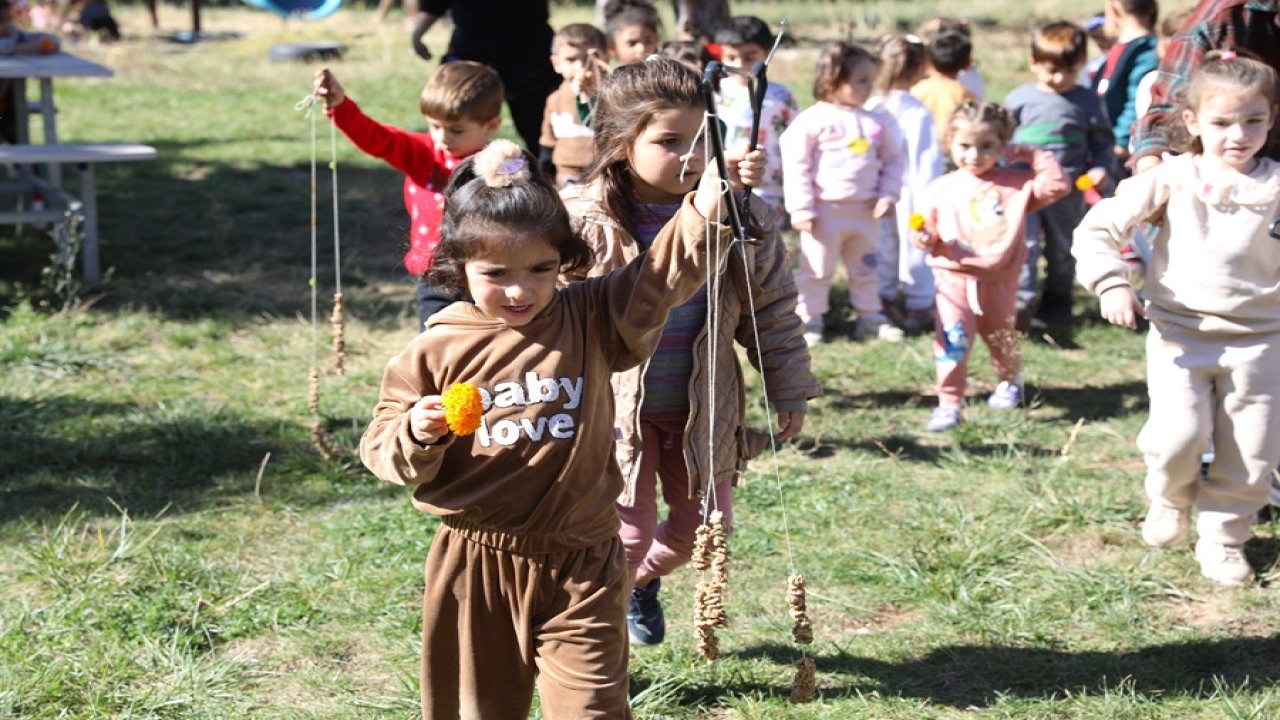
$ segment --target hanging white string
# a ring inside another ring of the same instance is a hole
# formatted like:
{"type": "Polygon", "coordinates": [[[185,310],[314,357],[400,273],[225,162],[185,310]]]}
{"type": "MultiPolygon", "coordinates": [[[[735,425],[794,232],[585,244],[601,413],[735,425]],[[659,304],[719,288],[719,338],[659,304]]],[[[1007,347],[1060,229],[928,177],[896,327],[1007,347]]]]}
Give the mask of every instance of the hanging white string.
{"type": "Polygon", "coordinates": [[[310,121],[310,271],[309,284],[311,292],[312,365],[312,373],[317,371],[319,353],[317,255],[318,236],[317,207],[317,133],[316,128],[317,118],[314,109],[319,99],[313,94],[308,94],[295,105],[295,110],[304,112],[304,117],[310,121]]]}
{"type": "MultiPolygon", "coordinates": [[[[335,277],[335,291],[339,296],[342,292],[341,267],[340,233],[338,198],[338,176],[336,159],[337,155],[336,126],[330,122],[330,154],[331,188],[333,203],[332,211],[335,277]]],[[[314,145],[314,128],[313,130],[313,147],[314,145]]]]}

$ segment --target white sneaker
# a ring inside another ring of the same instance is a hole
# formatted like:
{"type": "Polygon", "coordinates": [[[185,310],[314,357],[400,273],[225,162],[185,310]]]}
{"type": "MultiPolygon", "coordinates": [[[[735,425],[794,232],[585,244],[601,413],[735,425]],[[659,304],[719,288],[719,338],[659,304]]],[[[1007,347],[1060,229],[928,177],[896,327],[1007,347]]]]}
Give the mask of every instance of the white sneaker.
{"type": "Polygon", "coordinates": [[[1237,587],[1247,587],[1253,583],[1255,575],[1244,554],[1242,545],[1226,545],[1200,539],[1195,546],[1195,555],[1200,564],[1202,575],[1224,586],[1237,587]]]}
{"type": "Polygon", "coordinates": [[[858,317],[855,328],[854,337],[858,340],[864,340],[874,338],[882,341],[899,342],[903,340],[905,335],[902,329],[891,323],[884,314],[870,314],[858,317]]]}
{"type": "Polygon", "coordinates": [[[823,340],[823,335],[821,332],[809,331],[805,331],[803,335],[804,340],[807,346],[811,348],[820,344],[823,340]]]}
{"type": "Polygon", "coordinates": [[[1142,526],[1142,538],[1147,545],[1154,547],[1169,547],[1180,542],[1186,537],[1189,526],[1189,510],[1175,507],[1157,499],[1151,505],[1142,526]]]}

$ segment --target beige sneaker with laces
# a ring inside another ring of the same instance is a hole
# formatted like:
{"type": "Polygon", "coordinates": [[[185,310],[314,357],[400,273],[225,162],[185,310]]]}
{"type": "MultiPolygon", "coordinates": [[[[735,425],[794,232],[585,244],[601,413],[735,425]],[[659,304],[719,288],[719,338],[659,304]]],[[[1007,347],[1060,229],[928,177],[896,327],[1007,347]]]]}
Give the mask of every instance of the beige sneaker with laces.
{"type": "Polygon", "coordinates": [[[1142,538],[1147,545],[1154,547],[1169,547],[1180,542],[1186,537],[1189,526],[1189,510],[1175,507],[1167,504],[1163,501],[1157,500],[1151,504],[1142,526],[1142,538]]]}
{"type": "Polygon", "coordinates": [[[1247,587],[1253,583],[1255,575],[1245,556],[1242,545],[1227,545],[1208,541],[1201,539],[1195,544],[1195,555],[1200,564],[1202,575],[1224,586],[1237,587],[1247,587]]]}

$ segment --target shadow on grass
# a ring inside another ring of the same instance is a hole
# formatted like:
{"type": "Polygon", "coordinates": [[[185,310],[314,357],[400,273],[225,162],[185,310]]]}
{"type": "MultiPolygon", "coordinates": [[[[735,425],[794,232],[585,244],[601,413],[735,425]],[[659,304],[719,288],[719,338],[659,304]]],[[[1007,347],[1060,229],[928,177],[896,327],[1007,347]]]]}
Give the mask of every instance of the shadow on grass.
{"type": "MultiPolygon", "coordinates": [[[[215,318],[239,321],[263,315],[306,316],[310,311],[310,166],[196,161],[190,155],[202,142],[157,142],[158,158],[155,162],[107,164],[99,168],[100,253],[107,280],[94,311],[105,312],[124,307],[144,307],[172,319],[215,318]]],[[[401,200],[402,175],[388,167],[340,166],[339,185],[343,292],[349,315],[383,327],[412,326],[413,282],[399,262],[407,245],[408,223],[401,200]]],[[[53,249],[47,233],[13,234],[13,226],[0,226],[0,246],[7,260],[0,264],[0,309],[15,302],[18,284],[29,290],[39,285],[41,272],[53,249]]],[[[326,309],[334,283],[332,207],[326,168],[317,199],[318,286],[326,309]]]]}
{"type": "Polygon", "coordinates": [[[143,406],[126,402],[92,402],[72,396],[50,396],[33,401],[0,396],[0,525],[19,519],[60,516],[76,505],[92,514],[116,515],[115,503],[136,515],[152,515],[167,509],[178,512],[196,510],[253,491],[255,476],[267,453],[272,453],[271,472],[288,472],[294,480],[286,487],[272,487],[271,499],[286,497],[290,503],[305,505],[332,502],[334,481],[363,482],[363,474],[354,470],[354,439],[343,434],[337,441],[352,456],[337,464],[322,461],[308,443],[307,428],[246,418],[229,411],[194,403],[184,406],[143,406]]]}
{"type": "MultiPolygon", "coordinates": [[[[1118,652],[1087,651],[1075,652],[1039,648],[963,645],[939,647],[926,655],[901,662],[886,662],[845,652],[814,656],[821,682],[830,683],[832,674],[841,676],[833,687],[828,684],[819,691],[824,697],[839,698],[854,692],[919,699],[960,709],[990,707],[1004,698],[1051,699],[1080,694],[1099,695],[1119,691],[1142,693],[1156,702],[1168,695],[1202,698],[1252,687],[1264,687],[1280,681],[1280,637],[1238,637],[1162,644],[1118,652]]],[[[766,658],[781,665],[791,665],[798,655],[793,647],[783,645],[764,645],[732,654],[744,658],[766,658]]],[[[747,687],[725,687],[722,693],[737,695],[745,692],[788,693],[788,688],[771,688],[753,684],[747,687]]]]}

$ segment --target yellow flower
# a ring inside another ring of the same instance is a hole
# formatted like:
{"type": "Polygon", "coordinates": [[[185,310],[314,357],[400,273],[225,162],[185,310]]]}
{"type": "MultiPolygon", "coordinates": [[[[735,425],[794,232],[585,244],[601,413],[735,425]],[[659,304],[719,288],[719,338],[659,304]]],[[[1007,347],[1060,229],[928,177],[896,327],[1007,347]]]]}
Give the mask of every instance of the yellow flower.
{"type": "Polygon", "coordinates": [[[909,217],[909,227],[913,230],[918,232],[924,228],[926,220],[922,214],[917,212],[918,213],[911,213],[909,217]]]}
{"type": "Polygon", "coordinates": [[[1082,192],[1086,192],[1089,190],[1094,188],[1094,183],[1092,179],[1089,175],[1085,174],[1078,177],[1075,182],[1075,187],[1082,192]]]}
{"type": "Polygon", "coordinates": [[[849,142],[847,146],[855,155],[861,155],[867,152],[870,148],[870,143],[865,137],[858,137],[849,142]]]}
{"type": "Polygon", "coordinates": [[[441,398],[441,404],[445,412],[446,421],[451,431],[460,436],[470,435],[479,428],[483,410],[482,400],[479,390],[473,385],[469,383],[456,383],[447,389],[441,398]]]}

